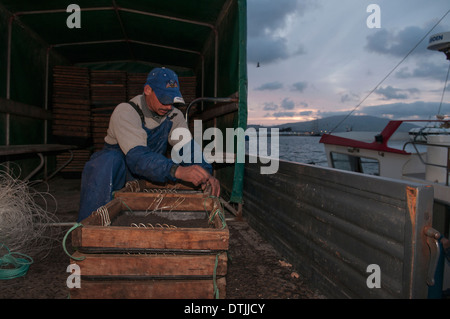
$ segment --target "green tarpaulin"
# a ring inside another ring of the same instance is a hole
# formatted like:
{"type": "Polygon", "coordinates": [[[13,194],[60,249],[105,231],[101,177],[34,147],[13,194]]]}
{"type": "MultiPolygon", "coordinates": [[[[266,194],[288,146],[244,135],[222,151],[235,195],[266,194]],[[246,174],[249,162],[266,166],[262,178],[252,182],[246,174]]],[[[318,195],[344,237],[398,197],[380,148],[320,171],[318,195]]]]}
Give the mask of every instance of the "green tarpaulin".
{"type": "MultiPolygon", "coordinates": [[[[144,0],[82,0],[76,2],[59,0],[41,1],[0,0],[0,71],[0,98],[16,101],[51,111],[51,69],[57,65],[76,65],[96,69],[115,69],[133,72],[147,72],[155,66],[169,66],[182,75],[195,75],[198,80],[197,96],[226,97],[238,95],[239,99],[239,110],[219,117],[213,123],[225,132],[225,127],[246,128],[247,116],[246,26],[246,0],[176,0],[166,1],[144,0]]],[[[43,119],[30,118],[2,113],[0,115],[1,126],[0,143],[4,145],[45,143],[52,138],[45,133],[52,131],[43,127],[43,119]],[[36,129],[40,133],[28,134],[36,129]]],[[[231,202],[242,202],[243,164],[235,164],[216,171],[218,176],[229,191],[231,202]]]]}

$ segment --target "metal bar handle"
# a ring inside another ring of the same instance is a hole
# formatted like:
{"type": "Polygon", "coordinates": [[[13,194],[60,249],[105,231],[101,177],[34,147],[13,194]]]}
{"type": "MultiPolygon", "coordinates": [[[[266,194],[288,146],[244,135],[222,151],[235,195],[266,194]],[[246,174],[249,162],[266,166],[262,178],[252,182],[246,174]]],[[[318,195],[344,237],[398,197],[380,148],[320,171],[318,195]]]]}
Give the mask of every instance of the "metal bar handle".
{"type": "Polygon", "coordinates": [[[435,275],[438,264],[440,257],[440,253],[439,241],[441,237],[440,232],[431,227],[424,227],[424,233],[426,237],[427,244],[430,250],[430,260],[428,270],[427,279],[427,283],[430,287],[435,285],[435,275]]]}

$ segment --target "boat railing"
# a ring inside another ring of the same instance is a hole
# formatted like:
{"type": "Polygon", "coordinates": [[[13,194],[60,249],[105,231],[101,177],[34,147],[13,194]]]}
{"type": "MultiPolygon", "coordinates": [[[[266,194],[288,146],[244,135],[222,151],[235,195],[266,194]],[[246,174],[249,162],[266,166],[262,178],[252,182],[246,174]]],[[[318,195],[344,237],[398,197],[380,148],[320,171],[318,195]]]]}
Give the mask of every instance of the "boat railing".
{"type": "Polygon", "coordinates": [[[419,141],[418,141],[414,139],[409,141],[404,144],[403,149],[404,150],[405,150],[407,145],[411,144],[413,147],[420,161],[426,166],[432,166],[441,168],[446,169],[446,173],[445,186],[449,186],[450,163],[450,145],[435,144],[427,142],[419,141]],[[446,165],[431,163],[424,159],[420,151],[418,150],[417,145],[423,145],[429,147],[436,147],[443,148],[447,149],[447,158],[446,165]]]}

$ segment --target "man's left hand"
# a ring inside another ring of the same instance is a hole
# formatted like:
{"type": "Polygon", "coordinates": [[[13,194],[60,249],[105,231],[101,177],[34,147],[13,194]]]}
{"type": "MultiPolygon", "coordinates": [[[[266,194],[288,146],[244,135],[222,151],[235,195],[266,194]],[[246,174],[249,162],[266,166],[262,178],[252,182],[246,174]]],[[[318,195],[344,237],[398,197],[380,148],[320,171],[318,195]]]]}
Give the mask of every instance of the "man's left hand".
{"type": "Polygon", "coordinates": [[[217,197],[221,196],[220,195],[220,183],[216,178],[211,175],[206,182],[207,183],[202,184],[202,189],[205,190],[209,185],[211,188],[211,195],[217,197]]]}

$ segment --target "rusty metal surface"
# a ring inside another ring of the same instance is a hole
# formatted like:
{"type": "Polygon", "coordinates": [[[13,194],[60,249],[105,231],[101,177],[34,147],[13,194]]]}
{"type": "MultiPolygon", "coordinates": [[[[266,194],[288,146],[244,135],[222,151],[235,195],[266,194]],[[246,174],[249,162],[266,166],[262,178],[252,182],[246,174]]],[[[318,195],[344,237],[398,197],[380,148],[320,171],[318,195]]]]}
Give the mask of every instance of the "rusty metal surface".
{"type": "Polygon", "coordinates": [[[271,175],[261,175],[259,164],[246,164],[244,191],[244,216],[253,227],[320,289],[330,297],[341,298],[426,298],[427,292],[426,279],[429,255],[422,229],[432,222],[433,188],[426,186],[303,164],[280,161],[279,172],[271,175]],[[378,265],[380,270],[380,288],[369,288],[367,282],[372,272],[368,271],[369,265],[378,265]]]}

